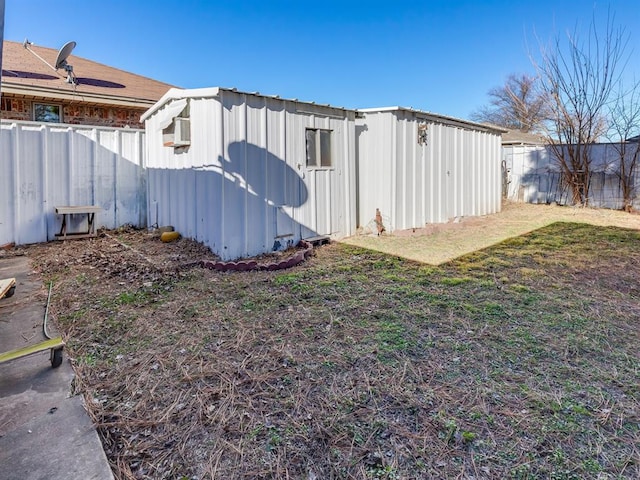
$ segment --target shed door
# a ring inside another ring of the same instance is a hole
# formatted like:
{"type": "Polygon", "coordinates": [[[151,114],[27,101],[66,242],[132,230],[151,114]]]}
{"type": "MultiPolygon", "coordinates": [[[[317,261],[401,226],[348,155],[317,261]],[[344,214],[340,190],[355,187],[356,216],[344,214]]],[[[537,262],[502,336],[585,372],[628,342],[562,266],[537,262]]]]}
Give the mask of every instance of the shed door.
{"type": "Polygon", "coordinates": [[[311,227],[316,235],[329,235],[336,230],[333,225],[336,221],[339,214],[335,197],[336,178],[337,174],[332,153],[332,131],[327,129],[306,129],[307,163],[307,172],[309,180],[309,203],[311,218],[311,227]]]}

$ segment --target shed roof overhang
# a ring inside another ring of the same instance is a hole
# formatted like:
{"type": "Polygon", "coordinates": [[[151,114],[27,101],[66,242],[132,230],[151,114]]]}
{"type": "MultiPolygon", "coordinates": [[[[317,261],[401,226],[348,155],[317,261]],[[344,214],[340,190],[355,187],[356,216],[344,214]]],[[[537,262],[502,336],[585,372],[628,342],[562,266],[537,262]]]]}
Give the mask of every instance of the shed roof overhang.
{"type": "Polygon", "coordinates": [[[191,98],[210,98],[219,96],[220,89],[217,87],[210,87],[212,88],[188,89],[171,88],[156,102],[145,112],[141,116],[140,121],[143,122],[151,117],[155,113],[168,103],[174,100],[179,100],[191,98]]]}
{"type": "Polygon", "coordinates": [[[410,108],[398,106],[391,107],[369,108],[362,109],[358,109],[357,112],[362,113],[370,113],[393,112],[402,111],[415,114],[418,119],[455,126],[461,128],[500,134],[506,133],[509,130],[497,126],[478,123],[458,118],[410,108]]]}
{"type": "MultiPolygon", "coordinates": [[[[356,113],[356,110],[349,109],[342,107],[312,102],[308,102],[295,99],[282,98],[274,95],[265,95],[258,92],[245,92],[235,89],[219,87],[207,87],[209,88],[189,89],[184,89],[172,88],[165,93],[162,98],[150,107],[141,117],[141,123],[148,119],[166,104],[172,101],[180,99],[197,98],[206,98],[219,97],[224,92],[231,92],[243,95],[247,95],[277,100],[284,102],[290,102],[299,105],[308,106],[308,108],[318,107],[334,111],[336,116],[342,118],[346,116],[348,112],[356,113]]],[[[303,109],[297,108],[297,111],[301,113],[313,113],[303,109]]]]}

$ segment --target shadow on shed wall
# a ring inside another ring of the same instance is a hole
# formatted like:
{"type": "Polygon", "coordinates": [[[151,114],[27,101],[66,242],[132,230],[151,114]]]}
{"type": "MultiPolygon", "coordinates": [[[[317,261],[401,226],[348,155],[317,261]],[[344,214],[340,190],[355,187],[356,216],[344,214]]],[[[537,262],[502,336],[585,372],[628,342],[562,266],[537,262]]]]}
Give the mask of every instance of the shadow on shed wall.
{"type": "Polygon", "coordinates": [[[149,221],[161,225],[172,225],[184,235],[202,242],[209,247],[224,260],[229,260],[284,249],[297,243],[300,239],[315,236],[304,216],[309,208],[304,208],[309,196],[307,187],[297,172],[282,159],[264,148],[247,142],[232,142],[228,148],[228,158],[219,157],[207,167],[174,169],[170,168],[148,168],[149,198],[149,221]]]}

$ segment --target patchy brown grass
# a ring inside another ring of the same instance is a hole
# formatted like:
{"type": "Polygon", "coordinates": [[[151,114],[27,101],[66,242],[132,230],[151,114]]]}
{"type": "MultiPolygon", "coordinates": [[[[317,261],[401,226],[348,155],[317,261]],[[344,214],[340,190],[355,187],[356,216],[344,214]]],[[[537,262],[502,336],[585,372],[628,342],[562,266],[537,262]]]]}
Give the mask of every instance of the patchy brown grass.
{"type": "Polygon", "coordinates": [[[66,337],[77,375],[76,390],[84,395],[117,478],[260,478],[283,479],[544,478],[563,479],[640,478],[640,357],[638,352],[640,307],[640,233],[636,230],[571,223],[556,223],[435,267],[341,243],[323,247],[307,262],[288,271],[223,273],[197,268],[178,268],[207,253],[188,240],[166,245],[142,232],[114,233],[95,240],[44,245],[26,250],[46,279],[55,282],[51,311],[66,337]]]}
{"type": "Polygon", "coordinates": [[[554,205],[539,205],[505,202],[502,207],[502,211],[497,214],[481,217],[466,217],[457,222],[442,224],[431,224],[419,229],[396,231],[391,234],[375,235],[360,235],[345,239],[344,243],[370,249],[424,263],[436,265],[448,262],[462,255],[495,245],[507,239],[522,235],[557,222],[575,222],[601,226],[613,226],[640,229],[640,215],[613,210],[578,207],[566,207],[554,205]]]}

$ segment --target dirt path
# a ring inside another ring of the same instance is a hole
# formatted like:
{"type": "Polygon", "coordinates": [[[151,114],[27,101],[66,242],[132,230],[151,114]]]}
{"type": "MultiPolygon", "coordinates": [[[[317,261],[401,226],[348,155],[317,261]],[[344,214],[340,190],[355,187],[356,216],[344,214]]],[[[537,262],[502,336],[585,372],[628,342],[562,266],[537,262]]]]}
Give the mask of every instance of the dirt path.
{"type": "Polygon", "coordinates": [[[437,265],[474,251],[485,248],[509,238],[521,235],[556,222],[565,222],[584,223],[603,226],[615,226],[640,230],[640,215],[613,210],[526,204],[525,203],[504,203],[501,213],[482,217],[468,217],[457,223],[437,224],[420,229],[399,231],[383,236],[369,235],[353,236],[342,241],[346,243],[430,264],[437,265]]]}

